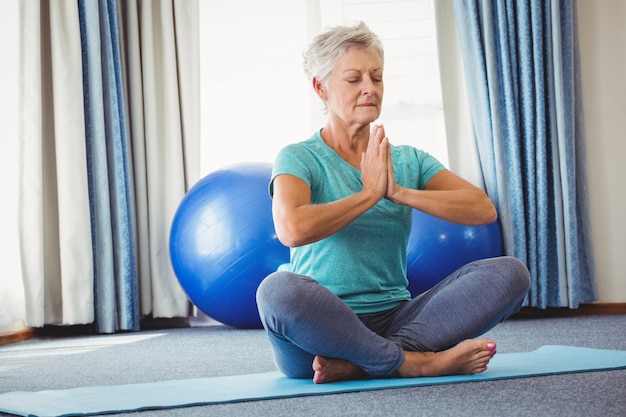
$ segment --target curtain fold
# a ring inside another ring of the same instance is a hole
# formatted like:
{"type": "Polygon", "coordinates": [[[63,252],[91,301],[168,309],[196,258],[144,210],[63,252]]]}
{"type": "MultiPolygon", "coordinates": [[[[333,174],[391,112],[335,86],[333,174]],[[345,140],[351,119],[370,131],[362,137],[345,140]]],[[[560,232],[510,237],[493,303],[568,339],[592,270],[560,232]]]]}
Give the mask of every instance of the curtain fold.
{"type": "Polygon", "coordinates": [[[21,34],[22,54],[21,60],[20,185],[19,219],[21,260],[25,290],[26,325],[40,327],[47,323],[85,324],[93,321],[93,282],[87,177],[86,167],[82,99],[81,49],[77,6],[75,2],[21,2],[22,30],[21,34]]]}
{"type": "Polygon", "coordinates": [[[130,186],[132,175],[129,159],[129,151],[119,48],[119,38],[117,26],[117,11],[115,1],[104,1],[96,2],[78,0],[83,56],[83,67],[84,99],[88,171],[95,288],[94,287],[96,317],[95,326],[97,332],[108,333],[118,330],[139,330],[139,321],[136,268],[135,263],[135,237],[134,210],[130,186]]]}
{"type": "Polygon", "coordinates": [[[176,2],[161,0],[148,2],[134,1],[124,2],[122,11],[126,51],[125,61],[129,95],[129,116],[132,135],[132,148],[135,155],[135,185],[137,206],[142,220],[138,225],[140,276],[150,275],[150,281],[141,280],[142,313],[160,317],[186,316],[189,311],[189,302],[174,275],[169,258],[169,227],[178,205],[185,193],[199,178],[199,93],[198,6],[197,1],[176,2]],[[176,43],[178,39],[191,41],[181,45],[176,43]],[[143,156],[138,164],[139,155],[143,156]]]}
{"type": "Polygon", "coordinates": [[[122,330],[139,330],[139,316],[171,317],[188,315],[189,304],[171,269],[167,247],[171,220],[178,204],[189,187],[197,180],[199,155],[199,77],[197,68],[197,29],[197,0],[183,2],[159,1],[80,0],[66,1],[21,2],[21,95],[20,168],[20,242],[26,305],[26,326],[40,327],[46,324],[93,324],[95,332],[106,333],[122,330]],[[182,46],[175,43],[178,38],[190,41],[182,46]]]}
{"type": "Polygon", "coordinates": [[[466,75],[476,142],[486,190],[497,206],[502,227],[505,252],[525,262],[531,271],[532,286],[525,305],[539,307],[577,307],[581,303],[596,300],[596,295],[586,187],[584,136],[578,69],[575,4],[572,0],[528,0],[522,1],[454,0],[454,8],[466,75]]]}

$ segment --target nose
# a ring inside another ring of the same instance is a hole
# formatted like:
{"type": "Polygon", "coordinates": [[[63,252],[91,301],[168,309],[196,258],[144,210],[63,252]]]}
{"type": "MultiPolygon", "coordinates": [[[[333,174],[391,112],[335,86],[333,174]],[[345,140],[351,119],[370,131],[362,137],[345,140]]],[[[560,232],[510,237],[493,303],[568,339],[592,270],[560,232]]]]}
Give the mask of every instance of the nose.
{"type": "Polygon", "coordinates": [[[363,94],[367,95],[371,95],[377,86],[370,76],[365,76],[363,77],[362,88],[363,94]]]}

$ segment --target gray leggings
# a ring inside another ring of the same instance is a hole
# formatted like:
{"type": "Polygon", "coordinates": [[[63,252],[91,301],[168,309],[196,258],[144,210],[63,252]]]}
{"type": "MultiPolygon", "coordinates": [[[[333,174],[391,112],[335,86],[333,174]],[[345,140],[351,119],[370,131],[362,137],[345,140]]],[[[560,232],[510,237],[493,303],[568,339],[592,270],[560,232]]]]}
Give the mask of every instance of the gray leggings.
{"type": "Polygon", "coordinates": [[[337,296],[311,278],[287,272],[276,272],[268,276],[260,285],[257,292],[257,302],[261,319],[269,337],[277,367],[287,376],[298,378],[313,377],[312,363],[316,355],[350,361],[372,376],[390,376],[399,368],[404,359],[404,351],[432,352],[447,349],[466,339],[477,337],[518,311],[530,285],[528,269],[514,257],[498,257],[470,263],[462,267],[428,291],[393,309],[373,314],[357,315],[337,296]]]}

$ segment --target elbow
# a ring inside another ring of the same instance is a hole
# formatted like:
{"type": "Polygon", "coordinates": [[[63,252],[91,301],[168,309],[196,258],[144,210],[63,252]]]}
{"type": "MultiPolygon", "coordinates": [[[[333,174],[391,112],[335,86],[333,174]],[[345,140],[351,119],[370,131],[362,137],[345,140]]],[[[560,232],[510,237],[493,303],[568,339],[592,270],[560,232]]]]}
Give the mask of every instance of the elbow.
{"type": "Polygon", "coordinates": [[[301,246],[307,243],[305,239],[301,233],[294,227],[290,227],[284,224],[280,225],[275,225],[276,235],[279,241],[285,246],[291,248],[301,246]]]}
{"type": "Polygon", "coordinates": [[[490,209],[487,216],[486,217],[486,224],[488,224],[496,222],[498,219],[498,215],[497,211],[493,205],[491,211],[490,209]]]}
{"type": "Polygon", "coordinates": [[[299,246],[300,246],[299,242],[295,239],[289,237],[282,234],[277,233],[277,237],[280,243],[287,247],[292,248],[299,246]]]}
{"type": "Polygon", "coordinates": [[[489,199],[489,203],[482,212],[482,216],[481,223],[484,224],[490,224],[498,220],[498,214],[496,209],[493,203],[489,199]]]}
{"type": "Polygon", "coordinates": [[[274,228],[278,241],[286,247],[292,248],[303,245],[303,238],[301,221],[293,218],[293,216],[288,216],[285,211],[277,210],[277,206],[273,206],[272,216],[274,228]]]}
{"type": "Polygon", "coordinates": [[[472,226],[478,226],[483,225],[490,224],[498,220],[498,214],[496,209],[494,205],[488,198],[483,204],[476,206],[472,212],[471,220],[467,219],[465,224],[472,226]]]}

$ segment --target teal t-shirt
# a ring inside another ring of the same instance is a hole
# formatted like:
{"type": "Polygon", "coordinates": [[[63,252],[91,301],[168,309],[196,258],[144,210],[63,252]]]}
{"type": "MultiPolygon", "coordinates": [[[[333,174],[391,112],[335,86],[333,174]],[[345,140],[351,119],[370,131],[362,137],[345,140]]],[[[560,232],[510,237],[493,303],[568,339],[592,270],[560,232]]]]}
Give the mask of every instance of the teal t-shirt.
{"type": "MultiPolygon", "coordinates": [[[[406,250],[411,227],[412,216],[410,207],[395,204],[384,198],[372,208],[337,233],[319,241],[290,249],[290,263],[282,265],[279,269],[311,277],[340,297],[358,314],[371,313],[395,307],[402,301],[410,299],[406,274],[406,250]]],[[[284,147],[276,157],[269,189],[272,196],[274,177],[283,174],[289,174],[299,178],[309,185],[313,204],[321,204],[339,200],[362,190],[360,171],[346,162],[322,140],[320,132],[316,132],[310,139],[284,147]]],[[[398,184],[407,188],[422,189],[433,176],[445,167],[429,154],[410,146],[391,146],[395,178],[398,184]]]]}

